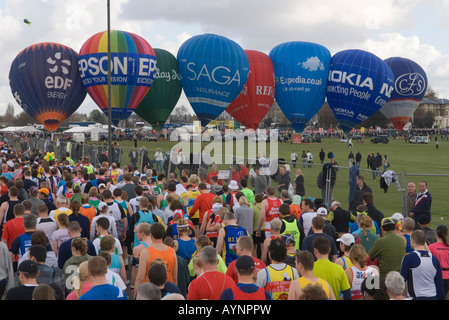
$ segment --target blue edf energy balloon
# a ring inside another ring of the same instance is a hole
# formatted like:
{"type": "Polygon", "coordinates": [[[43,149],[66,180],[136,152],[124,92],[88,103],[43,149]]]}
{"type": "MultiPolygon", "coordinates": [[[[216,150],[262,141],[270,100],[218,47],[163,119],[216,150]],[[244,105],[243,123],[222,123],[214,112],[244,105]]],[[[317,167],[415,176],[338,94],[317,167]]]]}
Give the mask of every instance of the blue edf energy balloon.
{"type": "Polygon", "coordinates": [[[61,122],[74,113],[85,99],[87,93],[83,85],[79,74],[78,65],[78,54],[72,49],[61,44],[46,42],[36,44],[28,47],[18,54],[12,63],[9,75],[10,85],[13,95],[17,102],[25,112],[43,124],[48,131],[54,131],[58,129],[61,122]]]}
{"type": "Polygon", "coordinates": [[[373,114],[379,110],[388,100],[391,96],[393,90],[394,78],[393,72],[385,62],[375,55],[366,51],[354,49],[337,52],[331,59],[329,75],[327,85],[327,100],[330,107],[339,123],[341,129],[347,133],[358,124],[369,118],[373,114]]]}
{"type": "Polygon", "coordinates": [[[276,101],[286,117],[292,124],[293,129],[297,132],[301,132],[305,129],[305,124],[317,113],[324,103],[326,94],[326,82],[328,75],[331,55],[328,49],[318,44],[307,42],[294,41],[280,44],[273,48],[269,54],[273,62],[276,81],[276,101]]]}
{"type": "Polygon", "coordinates": [[[187,97],[202,126],[206,126],[210,121],[216,119],[240,93],[244,86],[247,80],[249,71],[249,64],[247,56],[244,50],[235,42],[225,37],[213,34],[204,34],[195,36],[189,39],[182,44],[178,52],[177,57],[182,86],[187,97]]]}
{"type": "Polygon", "coordinates": [[[392,123],[397,130],[401,131],[410,119],[422,100],[426,92],[428,83],[425,71],[415,62],[409,59],[400,57],[392,57],[384,60],[391,68],[395,78],[394,89],[390,98],[387,102],[380,110],[392,123]]]}

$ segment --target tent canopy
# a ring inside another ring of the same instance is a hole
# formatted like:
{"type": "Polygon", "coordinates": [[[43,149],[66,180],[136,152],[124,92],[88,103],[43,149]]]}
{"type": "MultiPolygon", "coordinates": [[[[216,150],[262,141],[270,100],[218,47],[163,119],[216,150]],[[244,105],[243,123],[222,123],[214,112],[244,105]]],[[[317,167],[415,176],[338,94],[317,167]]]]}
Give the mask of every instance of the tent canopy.
{"type": "Polygon", "coordinates": [[[2,132],[39,132],[41,131],[35,128],[36,127],[28,126],[23,126],[19,127],[11,126],[0,130],[2,132]]]}
{"type": "Polygon", "coordinates": [[[105,129],[100,127],[89,127],[77,126],[64,131],[64,133],[98,133],[109,132],[105,129]]]}

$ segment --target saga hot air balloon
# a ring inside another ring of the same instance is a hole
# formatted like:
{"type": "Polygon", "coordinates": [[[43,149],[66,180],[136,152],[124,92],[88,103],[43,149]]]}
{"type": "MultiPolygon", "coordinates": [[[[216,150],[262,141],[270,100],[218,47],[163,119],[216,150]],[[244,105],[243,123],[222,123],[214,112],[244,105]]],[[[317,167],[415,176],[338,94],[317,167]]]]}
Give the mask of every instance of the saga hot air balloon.
{"type": "Polygon", "coordinates": [[[178,64],[175,56],[166,50],[155,48],[154,50],[157,61],[157,69],[151,89],[140,103],[135,110],[135,113],[151,124],[155,128],[159,130],[169,117],[180,97],[182,90],[182,86],[179,73],[178,64]]]}
{"type": "Polygon", "coordinates": [[[235,42],[223,36],[212,34],[204,34],[195,36],[189,39],[182,44],[178,52],[177,56],[182,85],[185,93],[194,111],[201,122],[202,126],[206,126],[209,122],[219,116],[240,93],[247,80],[249,71],[249,63],[245,51],[235,42]]]}
{"type": "Polygon", "coordinates": [[[422,100],[427,90],[427,77],[425,71],[415,62],[409,59],[400,57],[392,57],[383,61],[391,68],[395,78],[394,87],[391,97],[387,102],[380,110],[384,116],[389,119],[397,130],[401,131],[410,119],[422,100]]]}
{"type": "MultiPolygon", "coordinates": [[[[156,70],[156,57],[153,49],[147,41],[138,35],[123,31],[112,30],[110,33],[111,43],[111,120],[117,127],[119,120],[126,120],[146,95],[152,84],[156,70]]],[[[83,83],[91,97],[105,114],[108,115],[108,34],[106,30],[91,36],[83,45],[80,51],[79,64],[79,70],[83,83]]]]}
{"type": "Polygon", "coordinates": [[[249,63],[249,75],[246,83],[243,89],[237,98],[227,107],[226,111],[236,120],[242,124],[248,129],[256,130],[263,119],[273,104],[275,95],[275,81],[273,64],[269,56],[261,52],[253,50],[245,50],[249,63]]]}
{"type": "Polygon", "coordinates": [[[331,55],[328,49],[318,44],[307,42],[294,41],[280,44],[275,47],[270,51],[269,55],[273,62],[276,79],[276,101],[286,117],[292,124],[293,129],[297,132],[301,132],[305,129],[305,124],[317,113],[322,106],[325,100],[326,88],[326,82],[328,75],[331,55]]]}
{"type": "Polygon", "coordinates": [[[48,131],[54,131],[58,129],[61,122],[75,112],[84,100],[87,94],[80,77],[78,69],[78,54],[72,49],[61,44],[48,42],[44,43],[39,43],[28,47],[18,54],[12,63],[9,75],[10,85],[14,98],[24,111],[44,125],[48,131]]]}
{"type": "Polygon", "coordinates": [[[367,119],[381,108],[391,96],[393,89],[394,78],[392,70],[385,62],[375,55],[366,51],[355,49],[350,49],[341,51],[332,56],[327,86],[327,100],[330,107],[339,123],[341,129],[347,133],[358,124],[367,119]]]}

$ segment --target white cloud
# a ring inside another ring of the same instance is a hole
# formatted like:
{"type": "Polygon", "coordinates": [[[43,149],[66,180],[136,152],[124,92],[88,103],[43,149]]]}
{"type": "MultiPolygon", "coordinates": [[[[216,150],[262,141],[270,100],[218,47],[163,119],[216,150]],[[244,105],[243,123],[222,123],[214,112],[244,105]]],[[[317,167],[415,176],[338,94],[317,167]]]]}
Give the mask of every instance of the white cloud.
{"type": "Polygon", "coordinates": [[[449,98],[449,54],[445,54],[436,49],[432,44],[422,43],[417,36],[406,37],[397,33],[391,33],[389,34],[381,34],[378,39],[368,39],[360,45],[361,49],[374,53],[381,59],[385,59],[396,56],[411,59],[420,65],[425,71],[428,78],[429,85],[443,98],[449,98]]]}
{"type": "MultiPolygon", "coordinates": [[[[449,72],[449,52],[443,52],[441,42],[446,40],[449,0],[377,0],[313,0],[169,0],[113,0],[111,4],[111,29],[126,30],[143,36],[154,47],[164,48],[175,55],[182,43],[193,35],[209,32],[229,37],[246,49],[258,50],[267,53],[277,44],[288,41],[312,41],[327,47],[333,54],[343,49],[358,48],[370,51],[383,59],[393,56],[404,56],[416,61],[425,69],[431,86],[443,97],[449,98],[449,87],[446,79],[449,72]],[[423,8],[429,13],[436,12],[435,19],[430,22],[427,16],[422,16],[423,8]],[[429,29],[437,26],[442,28],[429,29]]],[[[0,114],[4,113],[9,102],[16,104],[9,89],[8,76],[11,63],[19,51],[34,43],[47,41],[63,43],[77,51],[90,36],[107,28],[105,0],[38,0],[10,0],[0,7],[0,27],[3,31],[0,35],[0,71],[0,114]],[[22,22],[25,17],[32,21],[31,27],[22,22]]],[[[96,107],[91,98],[87,97],[79,112],[89,112],[96,107]]],[[[187,104],[184,93],[179,103],[187,104]]]]}

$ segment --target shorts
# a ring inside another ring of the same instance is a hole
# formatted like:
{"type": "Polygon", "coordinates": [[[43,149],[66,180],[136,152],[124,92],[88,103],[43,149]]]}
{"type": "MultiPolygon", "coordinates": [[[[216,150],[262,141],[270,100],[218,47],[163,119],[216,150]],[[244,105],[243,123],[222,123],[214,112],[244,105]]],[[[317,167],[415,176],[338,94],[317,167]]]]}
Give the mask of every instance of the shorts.
{"type": "Polygon", "coordinates": [[[195,225],[200,225],[199,220],[199,218],[190,218],[190,219],[194,226],[195,225]]]}
{"type": "Polygon", "coordinates": [[[253,234],[252,237],[254,245],[262,244],[266,238],[265,237],[265,231],[261,230],[260,232],[260,236],[256,236],[256,230],[253,234]]]}
{"type": "Polygon", "coordinates": [[[217,241],[218,237],[209,237],[209,240],[213,243],[213,247],[216,248],[217,241]]]}

